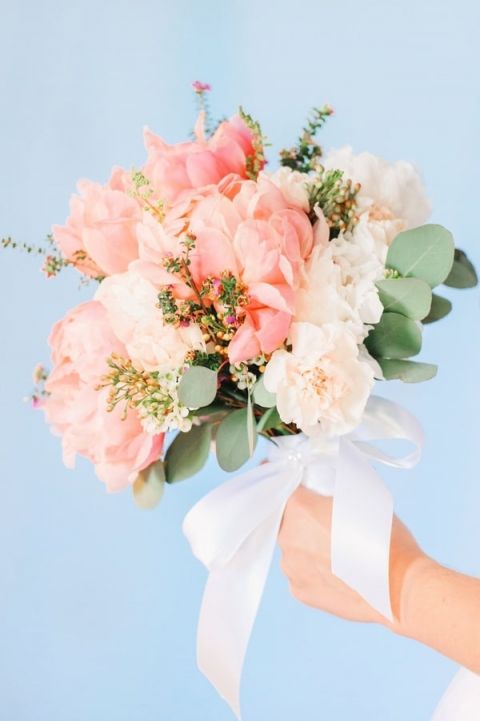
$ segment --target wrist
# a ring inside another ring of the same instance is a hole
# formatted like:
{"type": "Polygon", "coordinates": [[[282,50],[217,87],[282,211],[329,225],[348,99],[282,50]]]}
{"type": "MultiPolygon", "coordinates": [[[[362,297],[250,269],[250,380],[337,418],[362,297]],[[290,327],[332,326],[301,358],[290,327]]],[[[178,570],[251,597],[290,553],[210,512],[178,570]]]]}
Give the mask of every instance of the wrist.
{"type": "Polygon", "coordinates": [[[410,554],[393,565],[390,582],[394,620],[390,625],[392,631],[399,635],[411,638],[418,638],[419,611],[423,608],[422,600],[426,590],[432,583],[441,571],[441,566],[436,562],[418,549],[419,552],[410,554]]]}

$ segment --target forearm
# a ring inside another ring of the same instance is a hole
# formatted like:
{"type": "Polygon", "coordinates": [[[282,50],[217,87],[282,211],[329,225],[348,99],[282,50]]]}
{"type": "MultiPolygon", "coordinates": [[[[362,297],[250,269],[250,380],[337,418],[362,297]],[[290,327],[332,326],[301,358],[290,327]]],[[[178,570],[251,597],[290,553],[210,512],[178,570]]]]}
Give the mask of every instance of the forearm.
{"type": "Polygon", "coordinates": [[[402,579],[400,592],[397,597],[399,622],[394,625],[394,630],[400,634],[417,640],[436,650],[475,672],[480,674],[480,580],[447,569],[425,557],[416,561],[406,570],[401,570],[402,579]]]}

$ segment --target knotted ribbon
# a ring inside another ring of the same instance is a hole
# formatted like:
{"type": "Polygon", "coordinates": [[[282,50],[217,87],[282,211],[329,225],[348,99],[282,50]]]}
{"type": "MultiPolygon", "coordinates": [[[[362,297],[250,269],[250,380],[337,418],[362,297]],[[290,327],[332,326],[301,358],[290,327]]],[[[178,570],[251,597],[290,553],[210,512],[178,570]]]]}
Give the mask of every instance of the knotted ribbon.
{"type": "Polygon", "coordinates": [[[240,688],[241,674],[249,640],[271,563],[278,533],[287,501],[300,484],[333,498],[331,550],[332,572],[356,591],[374,608],[387,618],[392,618],[389,589],[389,560],[393,507],[392,495],[371,465],[374,461],[397,468],[412,468],[419,460],[423,443],[423,431],[414,416],[397,404],[379,397],[371,397],[361,424],[354,432],[342,437],[330,438],[323,436],[308,438],[302,434],[275,438],[270,447],[267,462],[217,487],[197,503],[186,516],[183,527],[195,555],[209,570],[199,618],[197,642],[197,661],[200,669],[240,719],[240,688]],[[413,451],[400,458],[387,455],[370,442],[390,439],[403,440],[413,443],[413,451]]]}

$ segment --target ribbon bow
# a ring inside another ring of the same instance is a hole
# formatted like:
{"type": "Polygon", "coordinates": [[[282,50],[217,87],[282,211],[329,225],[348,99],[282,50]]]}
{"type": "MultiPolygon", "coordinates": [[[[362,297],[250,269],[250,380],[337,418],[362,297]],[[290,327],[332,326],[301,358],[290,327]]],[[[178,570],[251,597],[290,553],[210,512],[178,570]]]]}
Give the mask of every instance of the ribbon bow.
{"type": "Polygon", "coordinates": [[[198,626],[197,657],[200,669],[240,719],[240,680],[247,647],[266,581],[286,503],[295,490],[302,484],[322,494],[333,496],[331,552],[332,572],[360,594],[368,603],[386,617],[392,618],[389,590],[389,558],[393,508],[392,495],[370,464],[375,461],[397,468],[411,468],[420,459],[424,433],[415,417],[397,404],[379,397],[371,397],[361,424],[353,433],[337,438],[293,436],[275,438],[270,448],[267,462],[219,486],[198,502],[185,517],[183,528],[195,555],[209,570],[198,626]],[[400,458],[392,457],[371,444],[371,440],[405,439],[414,444],[414,451],[400,458]]]}

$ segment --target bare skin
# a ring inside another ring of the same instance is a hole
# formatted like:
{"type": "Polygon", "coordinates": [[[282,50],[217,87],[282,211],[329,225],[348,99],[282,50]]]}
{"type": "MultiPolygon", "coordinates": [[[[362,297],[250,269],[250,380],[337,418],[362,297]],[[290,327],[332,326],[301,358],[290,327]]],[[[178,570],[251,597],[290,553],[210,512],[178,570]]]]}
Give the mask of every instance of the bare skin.
{"type": "Polygon", "coordinates": [[[390,573],[390,586],[395,622],[390,622],[373,609],[360,596],[332,574],[330,568],[330,540],[332,501],[301,487],[294,494],[287,505],[279,536],[279,544],[282,550],[282,568],[288,578],[292,594],[301,602],[351,621],[379,623],[396,633],[420,641],[480,675],[480,581],[445,568],[428,557],[419,547],[408,529],[395,516],[392,533],[390,573]]]}

